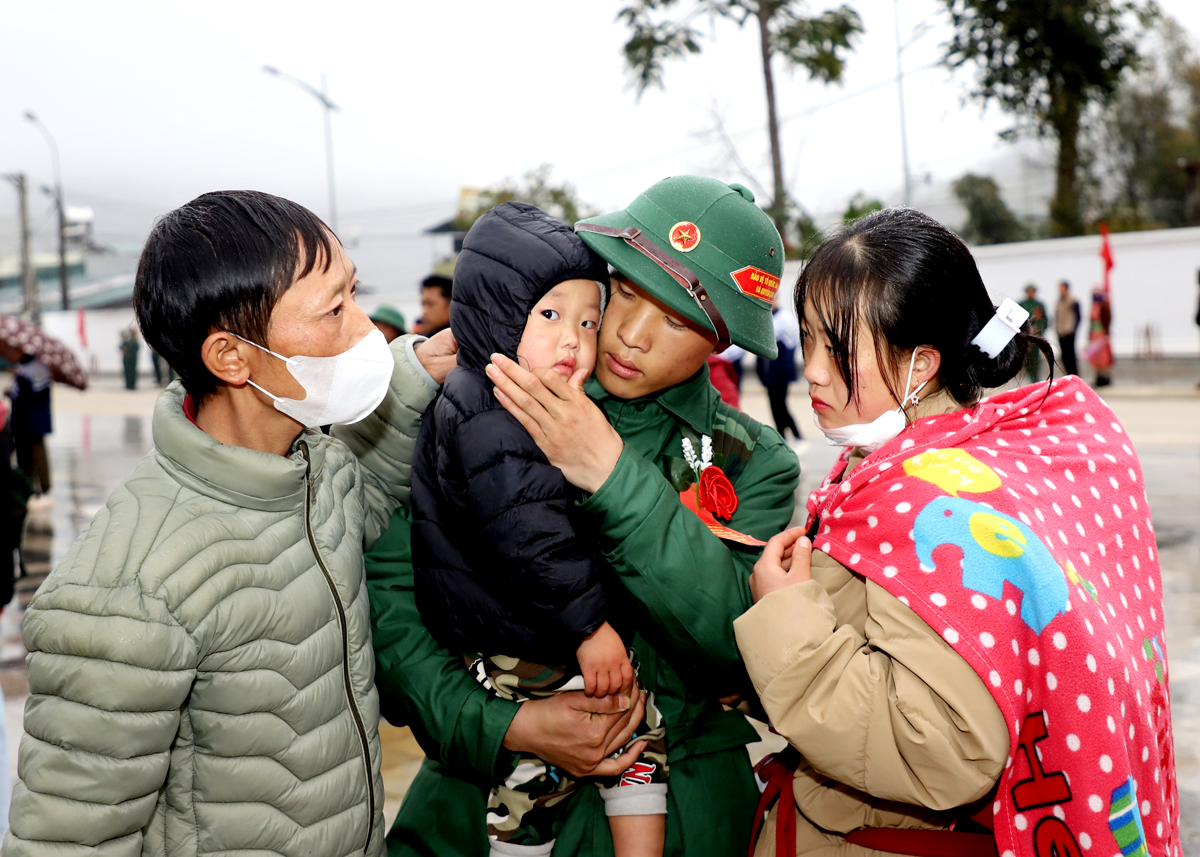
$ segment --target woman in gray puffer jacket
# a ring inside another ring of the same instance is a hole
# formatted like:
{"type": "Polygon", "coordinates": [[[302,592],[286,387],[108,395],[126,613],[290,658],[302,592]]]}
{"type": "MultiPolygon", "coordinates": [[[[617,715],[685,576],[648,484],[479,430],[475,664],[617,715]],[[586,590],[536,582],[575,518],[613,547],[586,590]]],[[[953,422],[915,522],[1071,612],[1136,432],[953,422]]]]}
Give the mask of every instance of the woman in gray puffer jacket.
{"type": "Polygon", "coordinates": [[[434,354],[450,347],[430,342],[417,360],[412,336],[386,345],[353,300],[355,271],[336,240],[312,213],[286,200],[249,192],[206,194],[156,223],[140,264],[134,303],[145,338],[182,376],[157,400],[153,420],[154,448],[112,496],[31,602],[24,623],[31,688],[5,855],[195,855],[225,853],[327,857],[384,853],[378,719],[363,554],[407,495],[408,465],[420,417],[438,387],[421,360],[445,377],[434,354]],[[330,439],[316,425],[355,422],[330,439]]]}

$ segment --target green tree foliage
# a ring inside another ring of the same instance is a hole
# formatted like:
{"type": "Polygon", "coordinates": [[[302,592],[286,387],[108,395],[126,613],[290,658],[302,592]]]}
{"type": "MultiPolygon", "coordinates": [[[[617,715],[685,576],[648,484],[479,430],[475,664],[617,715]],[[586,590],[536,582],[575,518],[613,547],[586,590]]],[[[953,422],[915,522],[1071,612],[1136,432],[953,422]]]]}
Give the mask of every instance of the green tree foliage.
{"type": "Polygon", "coordinates": [[[969,243],[979,245],[999,244],[1023,240],[1029,237],[1026,230],[1005,203],[994,180],[990,177],[967,173],[953,183],[952,189],[959,202],[968,210],[968,220],[960,231],[962,238],[969,243]]]}
{"type": "Polygon", "coordinates": [[[1137,64],[1136,47],[1128,34],[1134,21],[1147,22],[1156,10],[1135,0],[942,0],[951,17],[954,34],[946,48],[945,62],[949,67],[973,66],[977,74],[970,95],[977,100],[995,102],[1019,121],[1007,135],[1030,133],[1053,136],[1057,140],[1056,185],[1048,214],[1053,235],[1076,235],[1084,232],[1079,196],[1080,155],[1078,147],[1082,121],[1089,104],[1110,102],[1124,70],[1137,64]]]}
{"type": "Polygon", "coordinates": [[[524,174],[521,180],[507,178],[497,185],[480,191],[477,203],[471,211],[460,211],[454,222],[455,228],[465,231],[483,214],[495,206],[508,201],[525,202],[536,206],[571,224],[598,213],[593,207],[579,199],[575,187],[568,182],[556,183],[551,181],[552,165],[544,164],[524,174]]]}
{"type": "Polygon", "coordinates": [[[1174,20],[1163,17],[1148,38],[1152,46],[1142,51],[1149,59],[1136,74],[1128,74],[1122,83],[1116,98],[1101,120],[1096,148],[1100,156],[1102,206],[1098,214],[1113,230],[1123,230],[1200,225],[1200,202],[1195,175],[1200,162],[1200,61],[1181,27],[1174,20]]]}
{"type": "Polygon", "coordinates": [[[843,221],[847,223],[860,218],[872,212],[881,210],[885,207],[879,199],[869,198],[860,190],[848,202],[847,207],[843,215],[843,221]]]}
{"type": "Polygon", "coordinates": [[[768,126],[773,174],[773,197],[767,211],[786,241],[790,207],[783,171],[772,63],[775,56],[781,56],[790,68],[804,69],[811,79],[827,83],[840,82],[853,39],[863,31],[860,17],[848,4],[813,15],[806,15],[807,5],[803,0],[633,0],[617,14],[632,32],[624,47],[625,62],[639,97],[650,86],[663,87],[663,68],[665,61],[701,52],[700,33],[689,23],[701,15],[732,20],[740,27],[752,20],[759,30],[762,65],[768,111],[768,126]]]}
{"type": "Polygon", "coordinates": [[[793,260],[798,259],[809,259],[816,251],[825,236],[809,213],[797,206],[792,209],[789,221],[797,241],[794,245],[785,243],[785,258],[793,260]]]}

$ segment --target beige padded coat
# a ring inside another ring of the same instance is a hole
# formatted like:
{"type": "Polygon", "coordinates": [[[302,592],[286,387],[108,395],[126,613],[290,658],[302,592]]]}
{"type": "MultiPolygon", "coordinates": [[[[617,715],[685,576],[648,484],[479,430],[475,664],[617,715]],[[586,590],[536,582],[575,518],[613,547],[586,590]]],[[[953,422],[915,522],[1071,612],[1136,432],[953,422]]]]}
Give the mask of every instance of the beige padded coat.
{"type": "Polygon", "coordinates": [[[361,465],[346,444],[310,429],[300,433],[287,458],[221,444],[189,422],[182,409],[185,392],[177,382],[161,394],[154,409],[154,448],[110,498],[33,599],[23,623],[31,686],[4,855],[285,855],[289,857],[379,856],[384,852],[378,715],[362,550],[380,534],[394,506],[407,499],[408,469],[420,415],[436,392],[415,363],[408,340],[392,345],[397,362],[388,396],[375,415],[360,423],[351,439],[376,470],[396,476],[390,486],[361,465]]]}
{"type": "MultiPolygon", "coordinates": [[[[848,857],[878,853],[847,843],[842,834],[864,827],[946,829],[961,813],[954,810],[988,795],[1002,773],[1009,749],[1008,731],[999,708],[975,671],[919,616],[880,586],[851,571],[820,551],[813,551],[812,580],[769,594],[734,622],[736,638],[750,676],[774,728],[804,755],[792,784],[797,810],[797,854],[848,857]]],[[[917,417],[960,409],[947,394],[937,392],[918,405],[917,417]]],[[[776,812],[773,808],[755,846],[758,857],[774,854],[776,812]]],[[[850,469],[862,459],[858,455],[850,459],[850,469]]]]}

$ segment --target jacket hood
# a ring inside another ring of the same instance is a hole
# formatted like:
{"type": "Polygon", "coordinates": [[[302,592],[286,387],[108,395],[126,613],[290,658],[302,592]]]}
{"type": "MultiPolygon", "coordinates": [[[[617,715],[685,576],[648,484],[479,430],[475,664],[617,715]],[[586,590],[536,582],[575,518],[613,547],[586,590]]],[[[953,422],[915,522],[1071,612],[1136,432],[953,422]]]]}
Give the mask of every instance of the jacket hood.
{"type": "Polygon", "coordinates": [[[458,364],[482,371],[496,351],[514,360],[531,308],[556,284],[575,278],[595,280],[601,285],[603,307],[609,283],[606,263],[583,243],[568,224],[528,203],[505,202],[480,217],[467,233],[455,268],[449,324],[459,345],[458,364]]]}

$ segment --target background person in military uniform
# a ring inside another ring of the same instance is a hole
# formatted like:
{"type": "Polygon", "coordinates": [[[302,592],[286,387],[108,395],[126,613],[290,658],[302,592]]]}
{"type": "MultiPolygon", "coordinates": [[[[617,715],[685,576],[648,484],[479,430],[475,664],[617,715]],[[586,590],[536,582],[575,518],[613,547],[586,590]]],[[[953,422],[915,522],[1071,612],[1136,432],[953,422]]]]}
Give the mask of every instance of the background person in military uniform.
{"type": "MultiPolygon", "coordinates": [[[[536,377],[505,360],[492,380],[515,397],[503,400],[570,482],[589,493],[576,509],[597,529],[602,557],[631,598],[639,632],[634,643],[642,662],[641,680],[655,696],[668,728],[668,753],[672,772],[665,851],[666,855],[730,855],[746,849],[758,794],[744,746],[758,737],[741,713],[723,709],[717,699],[749,688],[731,624],[751,604],[747,580],[761,547],[718,538],[712,530],[726,524],[729,539],[769,538],[791,520],[798,477],[798,461],[777,433],[722,403],[708,379],[707,355],[731,341],[767,358],[777,354],[769,307],[782,272],[783,248],[777,232],[745,187],[684,175],[658,183],[622,211],[576,225],[584,240],[615,269],[613,294],[602,323],[596,375],[581,389],[540,372],[536,377]],[[685,437],[698,452],[711,443],[713,463],[728,484],[719,521],[708,509],[709,523],[685,504],[696,488],[683,448],[685,437]]],[[[464,669],[460,658],[438,646],[420,620],[413,595],[407,514],[401,510],[368,558],[378,685],[386,718],[410,724],[428,757],[407,794],[389,839],[389,854],[487,855],[483,818],[487,788],[510,772],[516,751],[531,752],[577,776],[618,773],[632,758],[605,759],[627,740],[643,709],[637,696],[627,710],[571,693],[518,705],[487,695],[464,669]]],[[[613,851],[601,801],[594,789],[577,793],[556,842],[557,854],[610,855],[613,851]]]]}
{"type": "MultiPolygon", "coordinates": [[[[1020,306],[1027,310],[1030,315],[1029,321],[1034,335],[1041,336],[1049,324],[1045,305],[1037,297],[1037,285],[1030,283],[1025,288],[1025,299],[1019,302],[1020,306]]],[[[1039,380],[1041,356],[1039,351],[1034,348],[1029,348],[1026,354],[1024,369],[1030,380],[1035,382],[1039,380]]]]}
{"type": "Polygon", "coordinates": [[[152,348],[147,346],[151,359],[156,386],[164,386],[168,385],[174,381],[175,375],[173,367],[152,348]]]}
{"type": "Polygon", "coordinates": [[[140,347],[136,330],[131,326],[123,332],[119,348],[122,354],[122,358],[125,386],[127,390],[135,390],[137,385],[137,360],[140,347]]]}
{"type": "Polygon", "coordinates": [[[400,311],[389,305],[381,305],[370,315],[370,319],[383,334],[388,343],[406,333],[406,325],[404,317],[400,311]]]}

